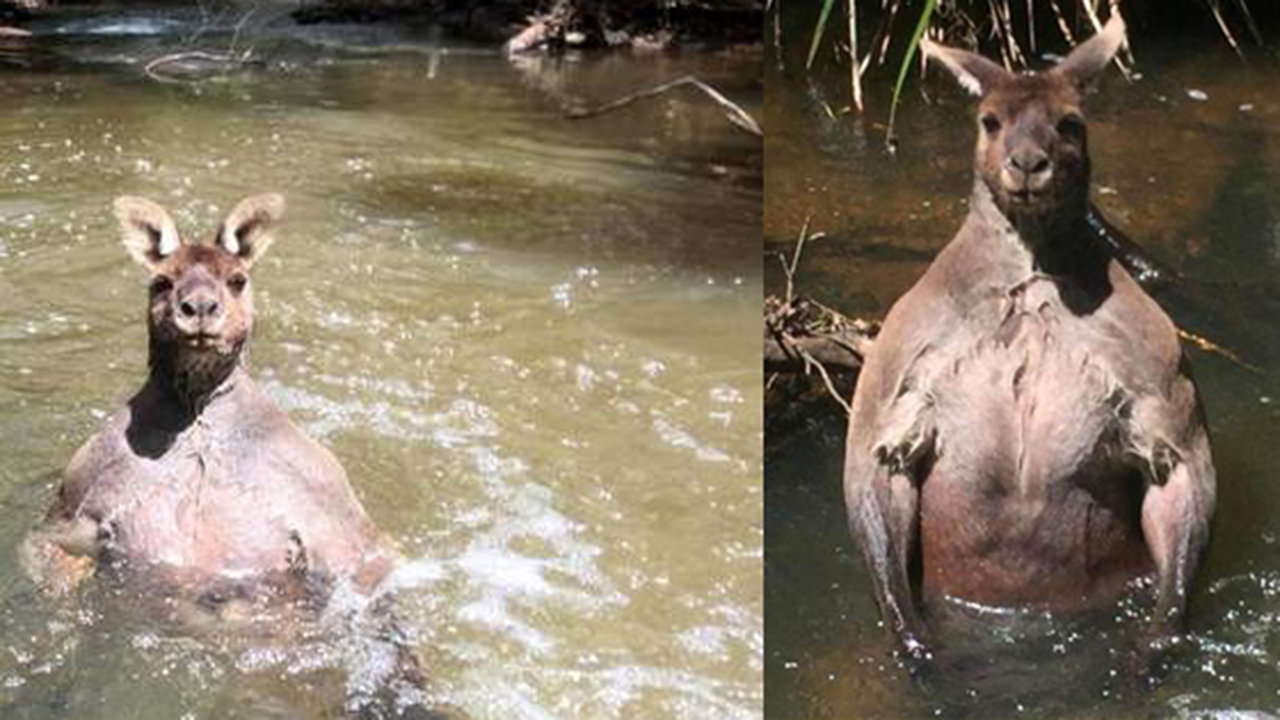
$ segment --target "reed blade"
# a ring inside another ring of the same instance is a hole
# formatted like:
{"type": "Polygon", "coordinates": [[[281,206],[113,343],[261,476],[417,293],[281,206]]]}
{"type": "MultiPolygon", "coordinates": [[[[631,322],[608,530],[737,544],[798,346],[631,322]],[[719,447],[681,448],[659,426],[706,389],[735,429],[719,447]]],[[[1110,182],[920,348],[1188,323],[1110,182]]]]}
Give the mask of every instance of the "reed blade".
{"type": "Polygon", "coordinates": [[[937,0],[926,0],[919,19],[907,48],[897,76],[892,97],[888,125],[886,132],[886,142],[891,145],[895,139],[894,134],[896,111],[899,103],[900,95],[907,74],[925,31],[929,24],[937,4],[937,0]]]}
{"type": "Polygon", "coordinates": [[[824,0],[820,15],[815,27],[809,50],[808,57],[806,63],[806,70],[810,69],[813,63],[824,32],[826,24],[836,0],[824,0]]]}

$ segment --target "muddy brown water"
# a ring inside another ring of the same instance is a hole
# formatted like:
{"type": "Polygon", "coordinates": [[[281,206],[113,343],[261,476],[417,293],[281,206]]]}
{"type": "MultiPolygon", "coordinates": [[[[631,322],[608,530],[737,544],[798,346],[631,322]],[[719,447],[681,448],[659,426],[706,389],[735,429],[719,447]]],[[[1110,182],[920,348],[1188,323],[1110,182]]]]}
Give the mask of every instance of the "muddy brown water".
{"type": "MultiPolygon", "coordinates": [[[[1280,308],[1274,303],[1280,272],[1280,118],[1280,64],[1260,54],[1247,67],[1210,40],[1149,46],[1135,40],[1142,78],[1131,84],[1112,74],[1088,104],[1095,201],[1115,224],[1186,278],[1158,297],[1181,325],[1239,353],[1252,371],[1219,355],[1191,349],[1191,361],[1207,405],[1218,471],[1219,501],[1212,551],[1192,597],[1190,633],[1151,692],[1125,683],[1126,642],[1147,611],[1138,594],[1095,618],[1070,618],[958,608],[948,653],[921,690],[894,663],[870,593],[869,581],[845,524],[841,483],[845,422],[832,402],[817,400],[766,423],[766,718],[1080,717],[1268,717],[1280,710],[1280,458],[1276,450],[1280,429],[1280,308]]],[[[912,284],[958,227],[966,211],[974,127],[971,102],[937,72],[921,97],[914,77],[899,115],[901,145],[893,158],[883,148],[883,125],[890,94],[883,68],[871,76],[869,115],[859,121],[840,112],[848,103],[847,74],[819,69],[813,76],[779,73],[769,53],[766,71],[766,253],[790,252],[805,221],[828,237],[808,245],[796,283],[802,292],[854,315],[878,317],[912,284]]],[[[766,292],[780,292],[784,280],[775,260],[766,264],[766,292]]],[[[804,62],[799,52],[786,58],[794,69],[804,62]]]]}
{"type": "Polygon", "coordinates": [[[192,85],[148,81],[141,62],[175,47],[201,19],[157,11],[108,17],[61,16],[40,25],[32,47],[3,54],[0,80],[7,107],[0,119],[0,499],[0,714],[7,718],[313,717],[336,711],[313,697],[327,685],[355,684],[374,658],[356,637],[320,639],[303,646],[157,627],[144,612],[121,612],[108,587],[93,586],[71,607],[38,598],[13,560],[13,548],[46,507],[69,455],[143,379],[145,280],[121,249],[109,206],[116,193],[146,194],[168,206],[186,231],[203,236],[243,194],[274,189],[288,196],[290,220],[255,276],[258,297],[252,368],[260,382],[300,425],[338,454],[371,516],[400,543],[409,561],[397,576],[396,603],[430,676],[432,697],[475,718],[757,717],[763,702],[761,379],[756,332],[761,284],[758,256],[762,175],[760,142],[727,125],[716,108],[688,95],[669,97],[596,120],[572,123],[559,118],[567,101],[597,102],[686,73],[695,73],[760,112],[759,55],[709,52],[649,57],[583,55],[509,63],[495,52],[417,35],[319,29],[290,39],[258,38],[262,66],[192,85]]]}

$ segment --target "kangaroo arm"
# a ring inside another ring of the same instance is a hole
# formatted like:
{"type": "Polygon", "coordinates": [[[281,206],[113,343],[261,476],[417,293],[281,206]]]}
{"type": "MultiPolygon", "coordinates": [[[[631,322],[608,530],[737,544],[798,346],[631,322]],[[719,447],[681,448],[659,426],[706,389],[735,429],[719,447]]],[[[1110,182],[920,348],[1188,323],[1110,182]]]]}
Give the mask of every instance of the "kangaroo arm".
{"type": "MultiPolygon", "coordinates": [[[[901,650],[911,659],[922,660],[928,657],[924,628],[911,587],[910,569],[920,538],[920,476],[924,458],[934,452],[936,428],[933,424],[933,405],[924,358],[929,355],[928,344],[903,355],[871,355],[855,393],[846,446],[844,481],[847,515],[851,533],[862,551],[882,620],[894,634],[901,650]]],[[[902,302],[890,315],[902,311],[902,302]]]]}
{"type": "Polygon", "coordinates": [[[53,596],[63,596],[71,593],[85,580],[93,575],[96,567],[99,528],[97,523],[85,516],[68,519],[52,519],[32,530],[24,540],[19,549],[20,562],[27,574],[42,591],[53,596]]]}
{"type": "Polygon", "coordinates": [[[922,658],[927,654],[924,629],[919,617],[909,578],[909,563],[918,541],[919,525],[919,491],[914,479],[902,472],[893,472],[886,464],[870,462],[865,480],[849,485],[862,489],[849,497],[849,520],[851,532],[859,544],[872,577],[873,590],[882,617],[889,626],[902,649],[912,658],[922,658]]]}
{"type": "Polygon", "coordinates": [[[1215,479],[1208,443],[1202,428],[1197,431],[1198,438],[1190,451],[1178,459],[1161,483],[1151,483],[1147,489],[1142,506],[1142,530],[1156,569],[1157,603],[1152,630],[1156,640],[1173,637],[1181,630],[1184,622],[1189,586],[1201,563],[1209,541],[1211,519],[1214,505],[1215,479]]]}
{"type": "Polygon", "coordinates": [[[1142,504],[1141,519],[1142,531],[1156,570],[1157,604],[1152,630],[1157,641],[1173,637],[1182,629],[1190,584],[1202,561],[1208,545],[1216,491],[1216,481],[1207,431],[1193,385],[1188,377],[1176,380],[1171,400],[1163,404],[1163,412],[1151,417],[1147,426],[1171,430],[1146,443],[1141,462],[1146,467],[1147,485],[1142,504]]]}

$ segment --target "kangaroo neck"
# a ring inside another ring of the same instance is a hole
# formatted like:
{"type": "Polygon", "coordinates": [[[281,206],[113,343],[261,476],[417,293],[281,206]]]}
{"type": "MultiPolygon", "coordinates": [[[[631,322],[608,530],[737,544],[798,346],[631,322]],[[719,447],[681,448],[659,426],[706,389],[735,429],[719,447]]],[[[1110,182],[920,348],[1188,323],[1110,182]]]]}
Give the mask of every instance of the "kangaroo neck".
{"type": "Polygon", "coordinates": [[[1108,258],[1088,221],[1088,209],[1086,204],[1072,205],[1033,215],[1007,212],[999,206],[985,182],[979,178],[975,182],[970,204],[970,219],[985,227],[984,234],[1007,238],[1012,244],[1010,251],[1024,255],[1030,271],[1058,277],[1092,279],[1100,272],[1104,272],[1108,258]]]}
{"type": "Polygon", "coordinates": [[[206,352],[198,354],[184,351],[174,345],[152,341],[149,358],[150,374],[147,385],[178,413],[190,419],[198,417],[213,403],[232,392],[247,376],[244,366],[245,348],[241,347],[225,355],[206,352]]]}

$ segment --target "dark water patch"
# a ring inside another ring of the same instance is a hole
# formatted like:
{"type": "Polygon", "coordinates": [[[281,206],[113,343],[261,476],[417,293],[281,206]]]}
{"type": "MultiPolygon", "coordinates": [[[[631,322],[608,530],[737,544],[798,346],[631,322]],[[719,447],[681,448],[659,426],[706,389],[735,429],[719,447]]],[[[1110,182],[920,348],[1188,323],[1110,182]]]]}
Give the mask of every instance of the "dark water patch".
{"type": "MultiPolygon", "coordinates": [[[[1160,666],[1155,689],[1137,692],[1126,685],[1124,665],[1147,610],[1141,602],[1118,605],[1095,618],[1058,617],[1011,632],[1006,618],[977,622],[954,638],[936,676],[919,687],[893,659],[889,633],[880,623],[863,562],[848,535],[841,484],[845,421],[832,401],[810,397],[769,417],[766,450],[767,717],[1072,717],[1264,717],[1278,708],[1272,588],[1276,567],[1273,481],[1280,459],[1270,448],[1280,427],[1274,404],[1280,376],[1279,311],[1274,305],[1276,199],[1267,193],[1280,162],[1275,130],[1278,107],[1268,90],[1280,77],[1274,58],[1255,56],[1246,68],[1216,45],[1151,45],[1139,33],[1134,40],[1142,78],[1131,84],[1111,75],[1087,102],[1096,204],[1122,230],[1180,277],[1157,296],[1179,325],[1240,354],[1250,367],[1188,343],[1187,351],[1208,410],[1218,476],[1218,508],[1214,542],[1191,602],[1190,633],[1160,666]]],[[[973,103],[932,71],[924,84],[911,77],[898,116],[900,144],[892,155],[882,142],[890,88],[871,73],[866,116],[848,114],[848,76],[845,70],[802,73],[804,43],[792,43],[785,73],[767,67],[766,123],[776,130],[767,142],[765,237],[769,252],[790,252],[803,224],[827,236],[807,246],[796,279],[797,291],[851,314],[879,318],[916,281],[965,216],[974,136],[973,103]]],[[[766,292],[782,292],[785,277],[772,257],[766,259],[766,292]]],[[[792,21],[782,32],[804,32],[805,22],[792,21]]]]}

